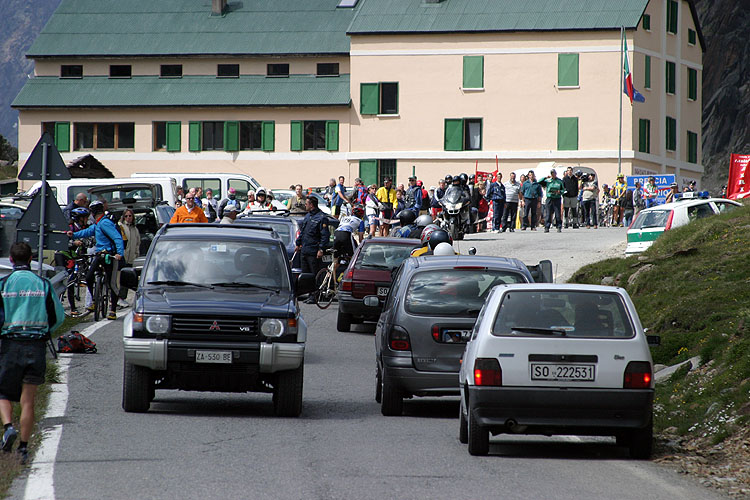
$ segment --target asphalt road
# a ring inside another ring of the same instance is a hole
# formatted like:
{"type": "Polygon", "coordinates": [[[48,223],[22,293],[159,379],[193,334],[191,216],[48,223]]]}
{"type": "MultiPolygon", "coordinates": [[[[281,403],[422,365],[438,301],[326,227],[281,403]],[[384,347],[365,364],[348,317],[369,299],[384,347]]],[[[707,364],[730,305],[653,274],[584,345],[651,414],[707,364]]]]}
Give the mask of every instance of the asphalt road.
{"type": "MultiPolygon", "coordinates": [[[[325,311],[304,304],[303,314],[309,326],[306,360],[303,415],[297,419],[274,418],[270,395],[252,394],[227,395],[216,393],[159,392],[148,414],[129,414],[121,411],[122,364],[121,319],[97,331],[98,355],[74,355],[69,368],[69,398],[54,470],[54,486],[57,499],[196,499],[217,498],[350,499],[416,498],[591,499],[715,499],[715,493],[670,470],[652,463],[629,460],[625,449],[614,446],[614,440],[566,437],[496,437],[491,440],[490,457],[471,457],[458,440],[457,398],[407,400],[404,417],[382,417],[374,399],[375,371],[372,326],[362,326],[360,331],[344,334],[335,331],[336,305],[325,311]]],[[[516,233],[512,235],[484,235],[472,237],[481,254],[491,247],[527,260],[543,258],[542,246],[559,254],[561,274],[568,268],[565,251],[583,243],[602,251],[610,246],[599,228],[600,244],[573,234],[516,233]]],[[[12,498],[24,498],[25,478],[18,478],[11,493],[12,498]]],[[[624,237],[622,230],[608,230],[613,244],[624,237]]]]}

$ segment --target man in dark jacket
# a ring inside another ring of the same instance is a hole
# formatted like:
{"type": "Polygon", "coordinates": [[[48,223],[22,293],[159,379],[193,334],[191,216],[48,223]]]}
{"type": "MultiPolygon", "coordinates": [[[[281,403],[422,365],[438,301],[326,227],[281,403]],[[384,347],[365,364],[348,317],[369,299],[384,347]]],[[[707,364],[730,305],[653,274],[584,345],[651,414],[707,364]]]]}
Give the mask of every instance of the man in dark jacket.
{"type": "Polygon", "coordinates": [[[578,205],[579,183],[579,178],[575,176],[572,167],[568,167],[564,175],[563,180],[564,192],[563,197],[564,225],[566,229],[571,226],[574,228],[578,228],[578,205]]]}
{"type": "MultiPolygon", "coordinates": [[[[311,273],[315,276],[322,267],[322,259],[325,249],[329,246],[330,235],[327,218],[323,212],[318,208],[318,199],[312,196],[305,199],[307,213],[301,224],[298,237],[296,241],[296,251],[300,253],[301,257],[301,267],[303,273],[311,273]]],[[[315,303],[315,295],[311,294],[305,302],[310,304],[315,303]]]]}
{"type": "Polygon", "coordinates": [[[490,182],[485,199],[493,203],[493,211],[492,230],[496,232],[500,232],[501,221],[503,214],[506,196],[505,187],[501,181],[502,179],[502,173],[498,172],[496,175],[494,182],[490,182]]]}
{"type": "Polygon", "coordinates": [[[75,199],[71,202],[63,209],[63,213],[67,221],[73,220],[71,214],[73,209],[78,208],[88,208],[88,201],[87,197],[85,193],[81,192],[76,195],[75,199]]]}
{"type": "Polygon", "coordinates": [[[536,179],[534,171],[529,171],[527,180],[522,185],[521,189],[524,200],[524,211],[521,230],[525,230],[529,225],[532,231],[536,231],[537,219],[537,207],[539,200],[542,196],[542,189],[536,179]]]}

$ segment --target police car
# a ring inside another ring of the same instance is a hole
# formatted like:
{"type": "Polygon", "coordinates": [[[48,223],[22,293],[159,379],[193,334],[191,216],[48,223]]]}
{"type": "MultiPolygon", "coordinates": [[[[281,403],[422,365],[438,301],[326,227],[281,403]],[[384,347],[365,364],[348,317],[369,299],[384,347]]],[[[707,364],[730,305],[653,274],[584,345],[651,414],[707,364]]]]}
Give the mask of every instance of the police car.
{"type": "Polygon", "coordinates": [[[645,251],[664,231],[687,224],[693,220],[725,212],[741,205],[740,203],[726,199],[709,197],[708,191],[700,192],[681,193],[676,195],[677,201],[653,207],[643,210],[637,214],[627,232],[627,245],[625,255],[632,255],[645,251]]]}

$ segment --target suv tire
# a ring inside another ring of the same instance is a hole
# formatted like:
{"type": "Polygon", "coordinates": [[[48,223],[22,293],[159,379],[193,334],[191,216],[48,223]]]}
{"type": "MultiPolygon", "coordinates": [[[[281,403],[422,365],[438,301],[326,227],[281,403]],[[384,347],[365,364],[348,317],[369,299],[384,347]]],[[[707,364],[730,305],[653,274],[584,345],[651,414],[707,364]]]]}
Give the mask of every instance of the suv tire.
{"type": "Polygon", "coordinates": [[[403,395],[386,377],[381,375],[382,379],[381,402],[381,413],[385,416],[401,416],[403,412],[403,395]]]}
{"type": "Polygon", "coordinates": [[[277,374],[277,380],[273,396],[274,410],[275,416],[286,417],[297,417],[301,414],[302,406],[303,378],[303,365],[298,368],[293,370],[282,371],[277,374]]]}
{"type": "Polygon", "coordinates": [[[124,362],[123,386],[122,407],[127,412],[136,412],[140,413],[148,411],[152,397],[153,387],[153,382],[151,372],[148,368],[124,362]]]}
{"type": "Polygon", "coordinates": [[[339,309],[337,316],[337,330],[340,332],[348,332],[351,330],[352,318],[351,314],[343,313],[339,309]]]}
{"type": "Polygon", "coordinates": [[[377,403],[381,403],[382,399],[382,377],[381,372],[379,367],[377,368],[376,377],[375,402],[376,401],[377,403]]]}
{"type": "Polygon", "coordinates": [[[485,428],[479,425],[471,411],[469,411],[468,426],[468,448],[469,454],[476,456],[484,456],[488,454],[489,450],[489,431],[485,428]]]}
{"type": "Polygon", "coordinates": [[[653,419],[651,419],[646,427],[639,429],[635,429],[630,432],[628,447],[631,458],[639,460],[647,460],[651,458],[653,443],[653,419]]]}

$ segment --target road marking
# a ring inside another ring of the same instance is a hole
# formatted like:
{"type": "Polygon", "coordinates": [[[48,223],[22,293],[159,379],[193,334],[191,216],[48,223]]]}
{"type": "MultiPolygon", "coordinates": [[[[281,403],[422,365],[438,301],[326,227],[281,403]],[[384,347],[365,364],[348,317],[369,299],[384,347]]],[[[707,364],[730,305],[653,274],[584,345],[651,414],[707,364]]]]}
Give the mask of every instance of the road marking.
{"type": "MultiPolygon", "coordinates": [[[[24,495],[24,500],[55,500],[54,483],[54,466],[62,432],[63,424],[57,424],[43,431],[42,442],[32,462],[26,484],[24,495]]],[[[60,354],[58,359],[59,375],[59,383],[53,385],[45,416],[45,418],[64,417],[69,394],[68,385],[68,370],[73,354],[60,354]]],[[[81,333],[90,338],[101,328],[110,322],[106,318],[83,329],[81,333]]],[[[127,313],[123,311],[118,318],[127,313]]]]}

